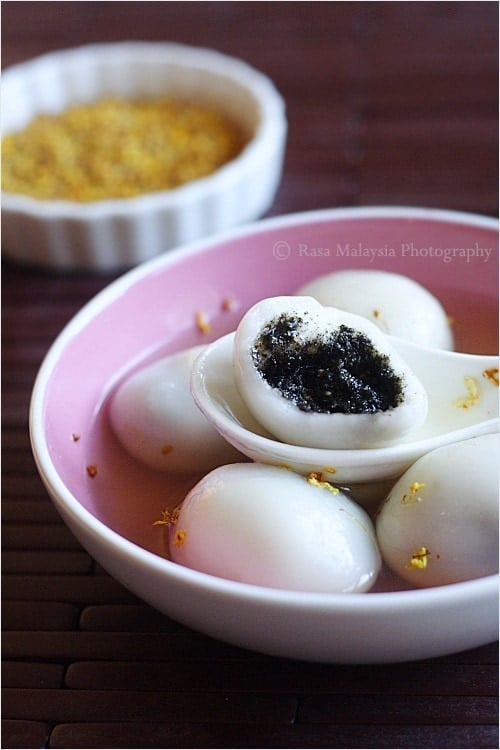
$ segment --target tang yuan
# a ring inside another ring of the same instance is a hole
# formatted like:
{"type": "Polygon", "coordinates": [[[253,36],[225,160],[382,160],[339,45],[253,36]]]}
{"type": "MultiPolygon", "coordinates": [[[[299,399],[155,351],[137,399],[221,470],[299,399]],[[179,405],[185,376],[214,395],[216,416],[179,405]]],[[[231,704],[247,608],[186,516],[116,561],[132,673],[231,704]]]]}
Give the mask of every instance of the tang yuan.
{"type": "Polygon", "coordinates": [[[427,414],[427,395],[421,383],[391,345],[389,339],[372,323],[361,317],[322,305],[311,297],[271,297],[258,303],[243,316],[235,335],[233,358],[235,380],[240,394],[254,418],[276,437],[289,444],[321,448],[364,448],[386,444],[422,424],[427,414]]]}
{"type": "Polygon", "coordinates": [[[498,568],[498,457],[500,453],[500,435],[496,433],[480,436],[436,449],[417,460],[397,482],[382,506],[376,520],[376,528],[380,548],[386,564],[402,578],[419,587],[444,585],[497,573],[498,568]]]}
{"type": "Polygon", "coordinates": [[[178,473],[196,473],[210,470],[216,466],[241,459],[241,455],[219,435],[195,404],[190,391],[190,376],[192,364],[204,347],[194,347],[160,359],[135,372],[119,386],[110,403],[110,421],[116,435],[126,450],[135,458],[153,469],[178,473]]]}
{"type": "Polygon", "coordinates": [[[452,350],[454,343],[450,320],[438,299],[416,281],[399,274],[374,269],[372,270],[345,270],[323,275],[304,285],[296,291],[299,296],[312,296],[322,304],[335,307],[364,317],[370,320],[387,334],[397,336],[421,345],[452,350]]]}
{"type": "Polygon", "coordinates": [[[381,560],[371,520],[363,509],[319,476],[303,477],[286,469],[255,463],[234,464],[217,468],[206,476],[192,489],[183,502],[177,517],[170,527],[170,552],[175,562],[218,577],[261,586],[300,591],[338,593],[363,592],[371,588],[380,570],[381,560]]]}

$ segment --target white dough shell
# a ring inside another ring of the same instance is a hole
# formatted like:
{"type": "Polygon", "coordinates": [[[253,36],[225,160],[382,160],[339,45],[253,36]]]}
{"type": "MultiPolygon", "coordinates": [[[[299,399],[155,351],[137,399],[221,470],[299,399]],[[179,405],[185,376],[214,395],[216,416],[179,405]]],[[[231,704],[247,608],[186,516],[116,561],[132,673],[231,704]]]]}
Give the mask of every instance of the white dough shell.
{"type": "Polygon", "coordinates": [[[317,592],[341,593],[366,591],[372,586],[378,574],[381,562],[371,520],[362,508],[341,493],[335,494],[327,488],[311,485],[306,478],[285,469],[256,463],[236,464],[216,468],[195,486],[183,501],[177,522],[171,531],[171,555],[174,561],[215,576],[267,587],[317,592]]]}
{"type": "Polygon", "coordinates": [[[241,459],[241,454],[223,439],[195,404],[190,391],[190,375],[193,362],[204,347],[194,347],[158,360],[136,372],[121,384],[111,399],[109,415],[114,432],[126,450],[135,458],[153,469],[177,473],[197,473],[208,471],[217,466],[241,459]]]}
{"type": "Polygon", "coordinates": [[[233,362],[236,383],[241,396],[255,419],[277,438],[288,444],[319,448],[338,449],[365,448],[383,445],[420,426],[426,420],[428,401],[424,387],[391,345],[387,337],[373,324],[361,317],[322,305],[312,298],[291,296],[265,299],[253,306],[242,318],[235,334],[233,362]],[[393,408],[373,413],[348,414],[342,413],[322,413],[302,410],[276,388],[271,387],[258,370],[253,359],[252,352],[257,338],[269,322],[277,318],[281,314],[297,316],[303,321],[298,335],[302,344],[318,335],[324,335],[338,330],[342,324],[366,335],[379,353],[387,356],[393,369],[401,378],[403,389],[403,401],[393,408]]]}
{"type": "Polygon", "coordinates": [[[490,434],[442,447],[431,452],[416,461],[397,482],[382,506],[376,520],[377,537],[384,560],[398,575],[415,586],[424,587],[448,584],[481,577],[496,573],[498,569],[498,460],[500,453],[500,435],[490,434]]]}
{"type": "Polygon", "coordinates": [[[336,307],[345,311],[360,315],[370,320],[381,329],[384,333],[406,339],[420,345],[453,350],[454,340],[449,318],[439,300],[424,287],[413,279],[400,274],[374,269],[362,270],[345,270],[323,275],[300,287],[296,293],[300,296],[312,296],[324,305],[336,307]]]}

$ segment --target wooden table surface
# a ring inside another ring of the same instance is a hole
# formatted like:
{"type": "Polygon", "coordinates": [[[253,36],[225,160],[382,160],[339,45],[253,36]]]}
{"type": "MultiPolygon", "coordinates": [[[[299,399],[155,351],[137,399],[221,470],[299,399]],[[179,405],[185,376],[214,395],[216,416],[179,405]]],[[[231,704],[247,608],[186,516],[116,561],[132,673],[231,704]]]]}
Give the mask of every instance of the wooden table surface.
{"type": "MultiPolygon", "coordinates": [[[[77,310],[116,276],[43,272],[3,262],[3,748],[258,748],[498,748],[498,653],[496,644],[442,658],[407,664],[364,666],[306,664],[247,652],[197,634],[157,613],[119,585],[83,550],[58,517],[37,475],[28,439],[28,403],[36,372],[52,340],[77,310]]],[[[240,57],[271,76],[287,101],[289,137],[283,180],[270,215],[337,206],[392,204],[440,207],[496,215],[498,208],[497,139],[498,4],[493,2],[365,3],[3,2],[3,66],[11,65],[43,52],[84,43],[125,39],[172,40],[215,48],[240,57]]]]}

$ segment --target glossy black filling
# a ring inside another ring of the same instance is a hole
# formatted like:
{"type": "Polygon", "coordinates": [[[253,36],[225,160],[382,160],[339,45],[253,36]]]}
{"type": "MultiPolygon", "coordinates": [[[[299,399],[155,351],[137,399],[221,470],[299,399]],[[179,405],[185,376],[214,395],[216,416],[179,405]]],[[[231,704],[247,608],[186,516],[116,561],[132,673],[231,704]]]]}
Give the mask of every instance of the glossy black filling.
{"type": "Polygon", "coordinates": [[[369,414],[396,408],[403,399],[403,381],[394,371],[387,356],[378,352],[365,334],[343,325],[330,334],[318,336],[303,343],[299,334],[304,321],[298,316],[283,314],[268,323],[255,341],[252,350],[253,361],[258,371],[270,386],[279,390],[283,396],[305,412],[356,414],[369,414]]]}

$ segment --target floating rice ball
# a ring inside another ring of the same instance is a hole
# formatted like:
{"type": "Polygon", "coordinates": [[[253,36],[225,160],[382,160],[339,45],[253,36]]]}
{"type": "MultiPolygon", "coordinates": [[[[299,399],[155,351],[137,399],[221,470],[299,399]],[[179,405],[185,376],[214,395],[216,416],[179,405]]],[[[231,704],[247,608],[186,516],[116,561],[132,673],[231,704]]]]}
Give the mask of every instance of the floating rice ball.
{"type": "Polygon", "coordinates": [[[300,296],[312,296],[324,305],[331,306],[362,316],[370,320],[385,333],[411,341],[420,345],[452,350],[454,343],[450,320],[438,299],[419,283],[403,275],[377,270],[345,270],[323,275],[300,287],[296,293],[300,296]]]}
{"type": "Polygon", "coordinates": [[[381,564],[372,522],[363,509],[318,475],[304,477],[282,468],[255,463],[237,463],[216,469],[203,478],[191,491],[182,503],[178,517],[170,532],[171,557],[175,562],[221,578],[268,587],[301,591],[337,593],[360,592],[368,590],[376,580],[381,564]]]}
{"type": "Polygon", "coordinates": [[[241,459],[241,454],[221,437],[195,404],[190,391],[190,377],[192,365],[203,347],[194,347],[161,359],[137,371],[122,383],[111,399],[109,415],[114,432],[129,454],[149,467],[158,470],[177,473],[197,473],[208,471],[217,466],[241,459]]]}
{"type": "Polygon", "coordinates": [[[417,460],[397,482],[382,506],[376,520],[377,537],[384,560],[391,569],[414,586],[423,587],[455,583],[496,573],[498,569],[498,459],[500,453],[500,437],[497,433],[473,438],[436,449],[417,460]]]}

